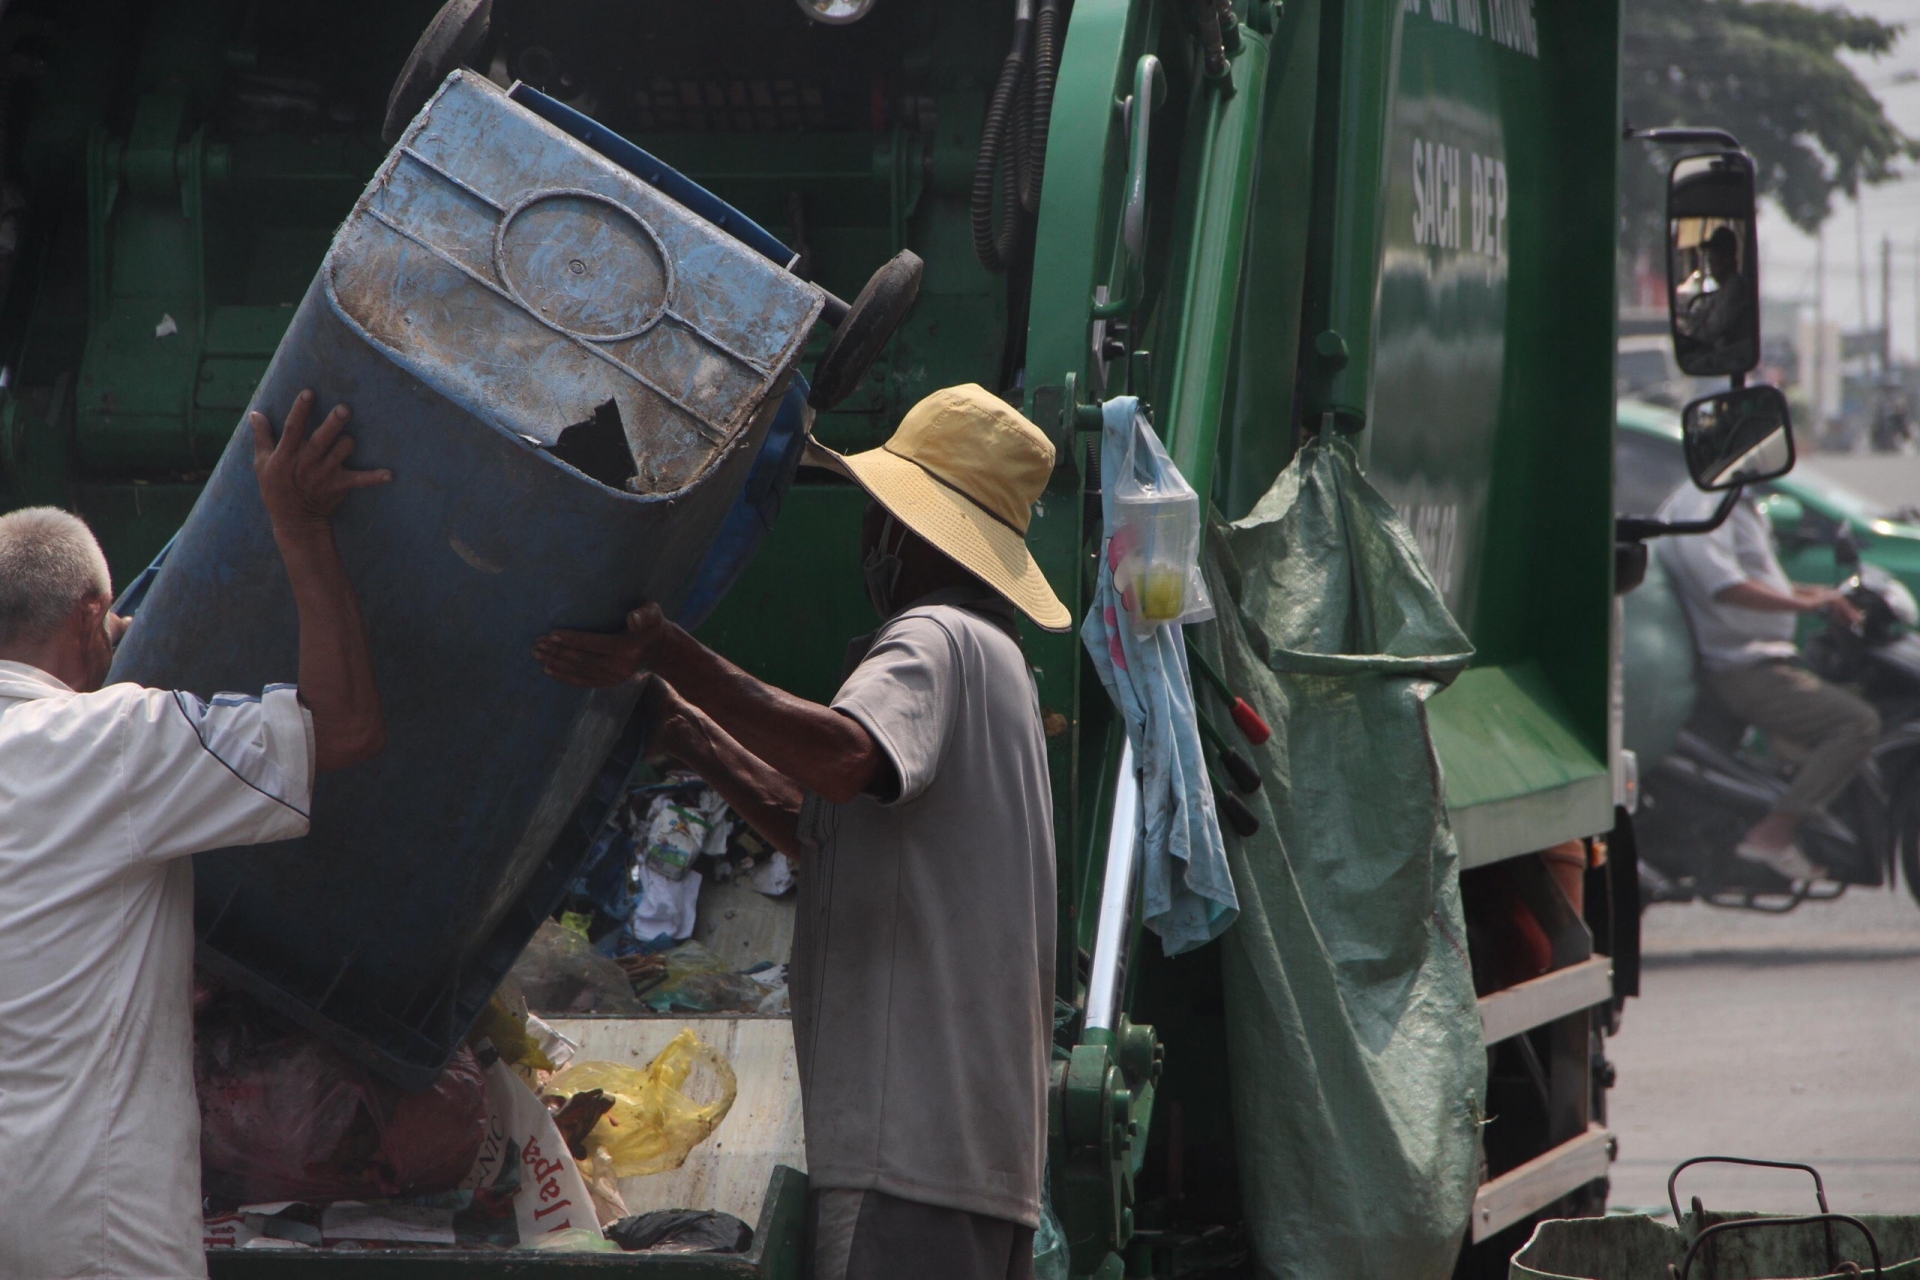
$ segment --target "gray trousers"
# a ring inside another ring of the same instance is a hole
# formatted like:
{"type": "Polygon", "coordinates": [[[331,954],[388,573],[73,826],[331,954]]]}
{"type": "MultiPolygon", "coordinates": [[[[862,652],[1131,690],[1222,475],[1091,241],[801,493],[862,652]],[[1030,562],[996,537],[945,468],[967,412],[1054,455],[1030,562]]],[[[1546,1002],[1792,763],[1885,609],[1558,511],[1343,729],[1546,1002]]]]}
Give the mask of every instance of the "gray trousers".
{"type": "Polygon", "coordinates": [[[1034,1230],[1010,1221],[906,1200],[875,1191],[828,1189],[812,1192],[810,1205],[812,1280],[1031,1280],[1034,1230]]]}
{"type": "Polygon", "coordinates": [[[1705,675],[1712,693],[1737,716],[1804,752],[1804,758],[1778,810],[1798,818],[1825,805],[1842,791],[1869,754],[1882,728],[1876,709],[1852,692],[1824,681],[1795,661],[1770,661],[1705,675]]]}

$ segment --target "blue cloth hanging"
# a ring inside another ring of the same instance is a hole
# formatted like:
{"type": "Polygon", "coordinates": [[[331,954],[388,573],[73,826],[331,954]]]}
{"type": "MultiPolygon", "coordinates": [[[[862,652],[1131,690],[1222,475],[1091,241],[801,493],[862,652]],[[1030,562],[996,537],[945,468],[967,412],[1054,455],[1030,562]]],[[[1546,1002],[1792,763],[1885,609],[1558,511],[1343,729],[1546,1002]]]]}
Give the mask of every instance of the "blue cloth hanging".
{"type": "MultiPolygon", "coordinates": [[[[1103,545],[1099,580],[1080,634],[1105,687],[1122,714],[1139,774],[1143,827],[1140,849],[1145,924],[1160,936],[1165,954],[1178,955],[1213,940],[1230,926],[1238,915],[1238,901],[1229,869],[1198,727],[1181,623],[1162,624],[1143,637],[1136,634],[1122,606],[1103,545]]],[[[1129,448],[1134,433],[1151,431],[1135,397],[1120,397],[1105,403],[1101,461],[1103,520],[1108,538],[1114,531],[1113,490],[1127,465],[1137,469],[1137,479],[1165,488],[1172,465],[1160,448],[1129,448]]]]}

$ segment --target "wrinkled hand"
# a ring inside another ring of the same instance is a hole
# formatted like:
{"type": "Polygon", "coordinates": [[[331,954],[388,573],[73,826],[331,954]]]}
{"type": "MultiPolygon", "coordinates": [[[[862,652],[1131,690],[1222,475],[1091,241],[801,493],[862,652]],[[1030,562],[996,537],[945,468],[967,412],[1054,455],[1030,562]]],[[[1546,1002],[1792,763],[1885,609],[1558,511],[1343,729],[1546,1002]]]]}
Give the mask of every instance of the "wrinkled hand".
{"type": "Polygon", "coordinates": [[[277,533],[326,526],[348,491],[389,482],[393,474],[386,469],[350,470],[343,465],[355,446],[353,438],[342,433],[352,411],[344,404],[336,406],[310,438],[305,428],[316,397],[311,390],[301,391],[289,412],[276,444],[268,418],[257,410],[248,414],[254,437],[254,467],[267,513],[277,533]]]}
{"type": "Polygon", "coordinates": [[[679,629],[650,601],[628,613],[625,632],[610,634],[565,630],[557,630],[535,642],[534,655],[549,676],[580,688],[603,688],[618,685],[654,668],[670,636],[679,629]]]}

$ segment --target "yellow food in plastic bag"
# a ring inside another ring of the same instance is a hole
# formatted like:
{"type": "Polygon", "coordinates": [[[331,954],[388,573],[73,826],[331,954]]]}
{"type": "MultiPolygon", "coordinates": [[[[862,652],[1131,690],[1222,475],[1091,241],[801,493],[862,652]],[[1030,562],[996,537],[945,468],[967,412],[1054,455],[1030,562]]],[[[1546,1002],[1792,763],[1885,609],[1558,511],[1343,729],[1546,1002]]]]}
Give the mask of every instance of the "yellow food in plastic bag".
{"type": "Polygon", "coordinates": [[[1144,618],[1151,622],[1165,622],[1179,618],[1185,609],[1185,591],[1187,572],[1183,567],[1156,565],[1147,568],[1141,578],[1141,611],[1144,618]]]}
{"type": "Polygon", "coordinates": [[[597,1088],[616,1100],[613,1107],[592,1130],[588,1145],[604,1149],[618,1177],[635,1177],[679,1168],[693,1148],[708,1137],[726,1116],[737,1094],[736,1076],[726,1058],[684,1028],[644,1070],[602,1061],[573,1063],[548,1081],[546,1094],[564,1097],[597,1088]]]}

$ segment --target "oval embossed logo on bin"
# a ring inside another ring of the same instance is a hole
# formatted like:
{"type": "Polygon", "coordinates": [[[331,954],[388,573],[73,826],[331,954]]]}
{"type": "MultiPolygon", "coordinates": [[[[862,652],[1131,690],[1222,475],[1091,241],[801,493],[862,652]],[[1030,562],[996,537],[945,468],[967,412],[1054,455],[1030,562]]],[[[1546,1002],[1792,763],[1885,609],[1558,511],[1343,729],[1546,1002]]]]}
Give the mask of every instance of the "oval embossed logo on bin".
{"type": "Polygon", "coordinates": [[[603,342],[631,338],[645,331],[665,313],[673,288],[672,268],[652,231],[629,209],[594,192],[571,190],[542,192],[519,203],[503,219],[496,238],[495,257],[500,277],[523,304],[555,327],[580,337],[603,342]]]}

